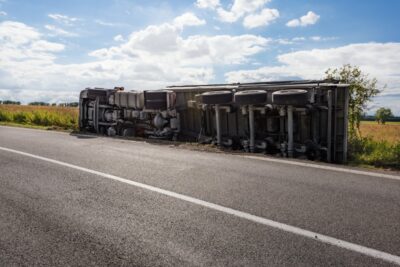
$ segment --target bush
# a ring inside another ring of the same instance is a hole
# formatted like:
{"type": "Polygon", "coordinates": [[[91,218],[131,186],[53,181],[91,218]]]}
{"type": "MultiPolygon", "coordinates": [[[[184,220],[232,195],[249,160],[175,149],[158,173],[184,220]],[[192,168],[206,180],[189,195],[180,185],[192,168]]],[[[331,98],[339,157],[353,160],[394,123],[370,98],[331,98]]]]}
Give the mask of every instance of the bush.
{"type": "Polygon", "coordinates": [[[28,119],[28,117],[26,113],[24,112],[18,112],[13,115],[13,121],[17,123],[20,123],[25,124],[29,122],[28,119]]]}
{"type": "Polygon", "coordinates": [[[400,169],[400,142],[390,143],[387,141],[376,141],[369,137],[355,137],[349,140],[349,158],[351,162],[358,164],[372,165],[376,167],[387,167],[396,169],[400,169]]]}
{"type": "Polygon", "coordinates": [[[13,117],[12,113],[4,110],[0,110],[0,121],[8,122],[12,122],[13,121],[13,117]]]}

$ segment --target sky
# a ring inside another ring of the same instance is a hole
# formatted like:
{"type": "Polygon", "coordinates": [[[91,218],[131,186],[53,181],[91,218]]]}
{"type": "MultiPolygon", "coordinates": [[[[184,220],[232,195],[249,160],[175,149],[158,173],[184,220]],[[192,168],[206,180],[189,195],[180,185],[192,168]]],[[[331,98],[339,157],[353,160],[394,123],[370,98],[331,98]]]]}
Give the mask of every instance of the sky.
{"type": "Polygon", "coordinates": [[[348,64],[359,66],[363,72],[378,79],[378,85],[383,91],[368,105],[367,114],[373,114],[378,107],[389,107],[396,115],[400,115],[400,21],[400,1],[392,0],[347,1],[343,0],[190,0],[183,1],[83,0],[56,1],[51,0],[0,0],[0,98],[21,101],[25,103],[36,101],[55,103],[77,101],[80,90],[89,87],[111,88],[122,85],[129,90],[159,89],[169,85],[263,81],[303,79],[322,79],[326,70],[348,64]]]}

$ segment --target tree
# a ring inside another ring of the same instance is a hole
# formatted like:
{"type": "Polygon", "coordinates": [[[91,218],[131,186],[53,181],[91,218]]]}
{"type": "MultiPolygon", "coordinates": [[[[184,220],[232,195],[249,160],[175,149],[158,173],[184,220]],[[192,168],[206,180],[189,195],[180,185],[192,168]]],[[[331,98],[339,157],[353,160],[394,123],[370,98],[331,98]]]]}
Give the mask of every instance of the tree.
{"type": "Polygon", "coordinates": [[[377,81],[375,78],[371,78],[366,74],[362,73],[359,67],[347,64],[338,69],[329,69],[325,72],[327,80],[339,80],[340,82],[349,84],[349,121],[349,132],[350,138],[354,137],[359,136],[359,130],[360,120],[362,116],[363,112],[371,98],[375,96],[381,92],[377,87],[377,81]]]}
{"type": "Polygon", "coordinates": [[[375,116],[377,122],[383,124],[391,117],[393,117],[393,114],[390,108],[386,108],[382,107],[376,111],[375,116]]]}
{"type": "Polygon", "coordinates": [[[21,103],[19,101],[5,100],[1,102],[3,103],[1,104],[10,105],[20,105],[21,103]]]}

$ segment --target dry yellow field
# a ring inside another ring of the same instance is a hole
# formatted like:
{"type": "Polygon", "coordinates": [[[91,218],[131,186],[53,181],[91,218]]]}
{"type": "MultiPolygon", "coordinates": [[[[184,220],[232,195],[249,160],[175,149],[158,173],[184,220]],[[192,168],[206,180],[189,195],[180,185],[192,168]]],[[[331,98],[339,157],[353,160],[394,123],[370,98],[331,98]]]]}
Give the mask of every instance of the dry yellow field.
{"type": "Polygon", "coordinates": [[[361,136],[365,137],[369,136],[374,139],[372,140],[379,141],[383,141],[385,140],[389,142],[389,143],[393,143],[400,142],[400,122],[387,122],[387,123],[383,125],[376,122],[370,121],[362,121],[360,125],[361,136]]]}
{"type": "Polygon", "coordinates": [[[0,104],[0,110],[3,110],[15,112],[22,111],[26,112],[41,111],[55,113],[63,114],[67,114],[73,116],[78,116],[78,108],[70,107],[50,106],[42,106],[22,105],[4,105],[0,104]]]}

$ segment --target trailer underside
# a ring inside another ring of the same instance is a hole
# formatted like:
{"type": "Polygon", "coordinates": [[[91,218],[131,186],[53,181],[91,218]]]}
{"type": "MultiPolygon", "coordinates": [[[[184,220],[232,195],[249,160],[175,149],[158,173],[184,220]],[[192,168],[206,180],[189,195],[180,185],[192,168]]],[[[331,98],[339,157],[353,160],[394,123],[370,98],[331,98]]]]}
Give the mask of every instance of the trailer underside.
{"type": "Polygon", "coordinates": [[[346,162],[347,146],[348,86],[337,82],[327,81],[282,81],[253,83],[170,86],[163,90],[127,91],[120,87],[112,89],[88,88],[80,93],[80,117],[79,121],[80,129],[106,135],[137,136],[152,138],[193,141],[244,150],[249,152],[273,154],[285,157],[305,157],[309,159],[340,163],[346,162]]]}

